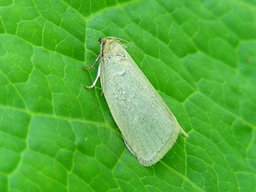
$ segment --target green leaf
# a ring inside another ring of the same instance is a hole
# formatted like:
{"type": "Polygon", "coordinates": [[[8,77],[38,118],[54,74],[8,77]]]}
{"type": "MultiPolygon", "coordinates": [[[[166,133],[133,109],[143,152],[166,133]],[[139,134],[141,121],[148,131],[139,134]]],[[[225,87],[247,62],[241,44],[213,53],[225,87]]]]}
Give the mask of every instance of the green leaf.
{"type": "Polygon", "coordinates": [[[255,138],[256,120],[255,116],[256,106],[256,4],[255,0],[198,1],[183,0],[179,1],[153,0],[130,1],[126,0],[114,1],[90,1],[26,0],[14,1],[6,0],[0,2],[0,191],[158,191],[256,191],[256,142],[255,138]],[[189,134],[189,138],[179,137],[174,146],[161,161],[151,167],[142,167],[125,146],[120,133],[112,117],[98,82],[95,88],[88,90],[83,85],[91,85],[96,75],[97,68],[83,72],[82,67],[91,65],[99,51],[98,37],[114,36],[122,38],[131,43],[126,45],[128,51],[173,112],[184,129],[189,134]]]}

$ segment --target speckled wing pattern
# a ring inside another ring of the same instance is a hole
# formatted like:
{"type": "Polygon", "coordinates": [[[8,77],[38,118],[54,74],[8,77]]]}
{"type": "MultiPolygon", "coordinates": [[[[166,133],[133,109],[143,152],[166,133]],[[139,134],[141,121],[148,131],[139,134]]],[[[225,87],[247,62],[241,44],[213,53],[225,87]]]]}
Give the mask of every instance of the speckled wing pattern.
{"type": "Polygon", "coordinates": [[[101,50],[100,75],[101,84],[103,92],[113,117],[121,132],[126,145],[129,149],[137,158],[140,163],[144,166],[151,166],[160,160],[171,148],[176,141],[178,136],[180,133],[186,136],[188,136],[181,127],[174,116],[160,96],[136,64],[122,45],[115,38],[105,38],[100,40],[102,48],[101,50]]]}

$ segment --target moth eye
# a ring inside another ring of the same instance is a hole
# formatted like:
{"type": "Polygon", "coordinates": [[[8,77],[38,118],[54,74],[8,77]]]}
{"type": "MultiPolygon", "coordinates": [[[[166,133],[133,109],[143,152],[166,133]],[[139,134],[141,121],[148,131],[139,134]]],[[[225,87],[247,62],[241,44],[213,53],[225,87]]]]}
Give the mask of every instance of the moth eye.
{"type": "Polygon", "coordinates": [[[98,40],[100,44],[105,45],[106,42],[106,38],[99,38],[98,40]]]}

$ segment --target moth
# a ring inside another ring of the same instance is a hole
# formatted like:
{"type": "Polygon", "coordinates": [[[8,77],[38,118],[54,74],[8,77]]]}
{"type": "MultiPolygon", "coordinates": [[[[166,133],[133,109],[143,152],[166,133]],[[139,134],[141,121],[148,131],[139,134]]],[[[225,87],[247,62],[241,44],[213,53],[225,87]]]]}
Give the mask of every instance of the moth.
{"type": "Polygon", "coordinates": [[[92,65],[83,69],[89,69],[93,67],[98,60],[100,60],[96,78],[91,86],[85,86],[88,88],[93,88],[100,76],[101,87],[112,115],[121,132],[124,141],[127,147],[138,160],[141,165],[146,166],[151,166],[160,160],[172,147],[181,133],[188,138],[188,135],[182,128],[175,117],[161,97],[143,73],[117,38],[108,37],[99,39],[100,47],[100,52],[92,65]]]}

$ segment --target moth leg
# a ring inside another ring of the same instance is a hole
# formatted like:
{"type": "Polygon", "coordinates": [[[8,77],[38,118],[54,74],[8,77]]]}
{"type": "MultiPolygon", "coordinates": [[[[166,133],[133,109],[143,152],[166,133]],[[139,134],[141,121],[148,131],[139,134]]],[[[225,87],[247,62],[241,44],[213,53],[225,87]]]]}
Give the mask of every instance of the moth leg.
{"type": "Polygon", "coordinates": [[[88,67],[84,67],[81,69],[85,70],[88,70],[94,67],[94,66],[97,62],[101,56],[101,54],[99,54],[96,58],[92,65],[88,67]]]}
{"type": "Polygon", "coordinates": [[[102,64],[99,64],[98,68],[97,75],[92,85],[88,86],[85,86],[85,88],[93,88],[96,84],[100,76],[100,72],[101,68],[100,65],[102,64]]]}
{"type": "MultiPolygon", "coordinates": [[[[85,86],[85,88],[93,88],[95,86],[100,75],[100,65],[99,65],[96,78],[91,86],[85,86]]],[[[98,55],[92,65],[88,67],[84,67],[81,69],[85,70],[88,70],[94,67],[94,66],[101,57],[101,53],[99,54],[98,55]]]]}

